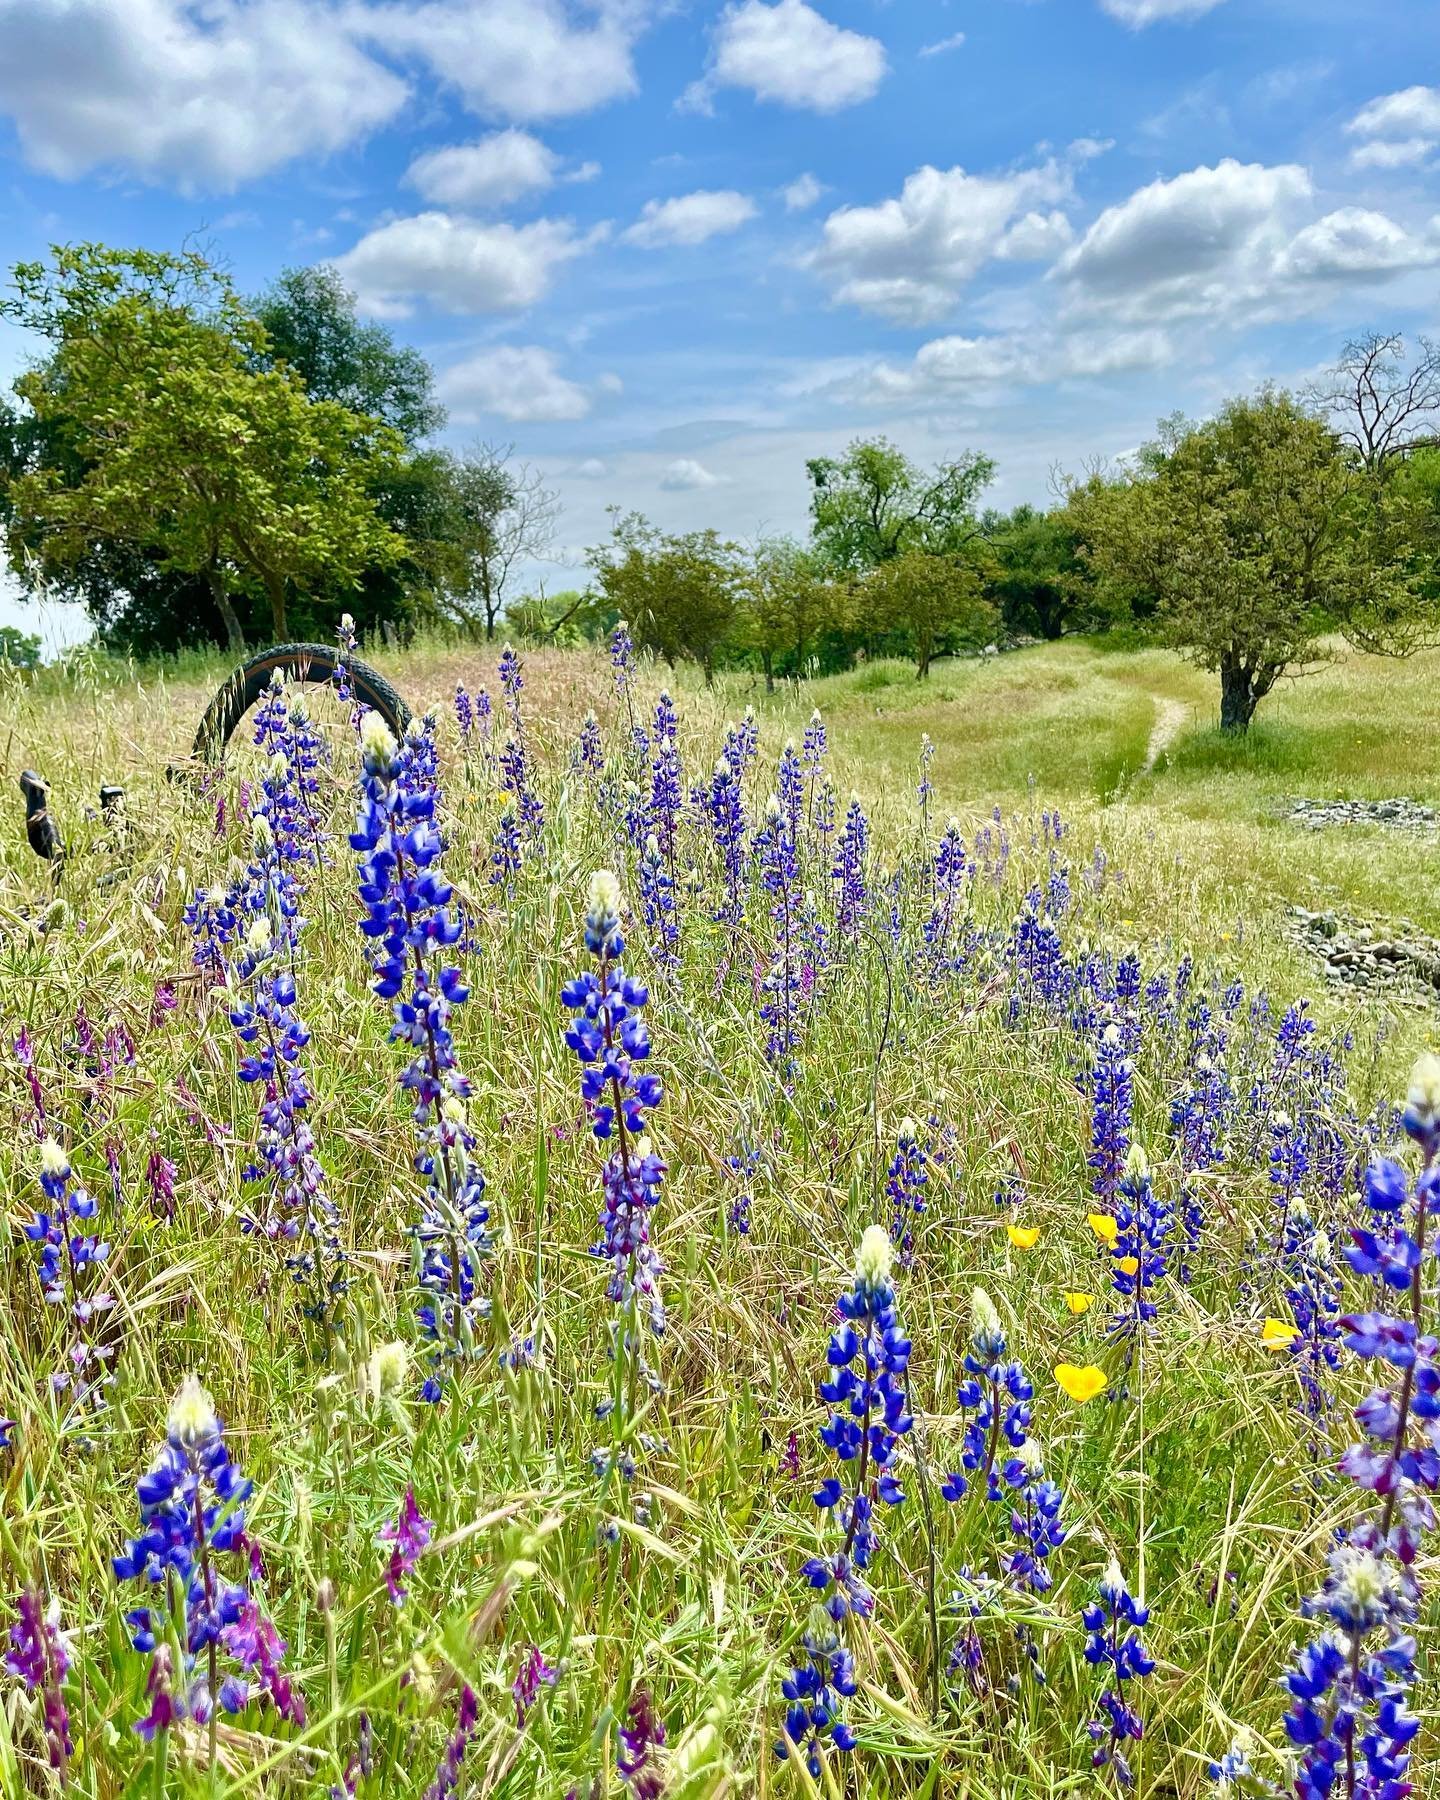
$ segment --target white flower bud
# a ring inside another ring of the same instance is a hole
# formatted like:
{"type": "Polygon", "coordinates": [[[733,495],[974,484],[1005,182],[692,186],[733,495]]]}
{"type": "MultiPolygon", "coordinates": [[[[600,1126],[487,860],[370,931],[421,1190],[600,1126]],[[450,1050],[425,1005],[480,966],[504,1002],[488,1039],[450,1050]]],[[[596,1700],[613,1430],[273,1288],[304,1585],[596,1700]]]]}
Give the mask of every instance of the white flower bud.
{"type": "Polygon", "coordinates": [[[856,1274],[867,1286],[874,1287],[889,1280],[893,1266],[893,1245],[888,1231],[880,1224],[870,1224],[863,1233],[857,1256],[856,1274]]]}
{"type": "Polygon", "coordinates": [[[169,1434],[188,1447],[214,1435],[218,1427],[218,1420],[211,1396],[194,1374],[185,1377],[171,1404],[167,1424],[169,1434]]]}
{"type": "Polygon", "coordinates": [[[367,759],[381,763],[387,763],[394,759],[398,749],[397,741],[382,717],[376,711],[366,711],[362,719],[359,733],[362,750],[367,759]]]}

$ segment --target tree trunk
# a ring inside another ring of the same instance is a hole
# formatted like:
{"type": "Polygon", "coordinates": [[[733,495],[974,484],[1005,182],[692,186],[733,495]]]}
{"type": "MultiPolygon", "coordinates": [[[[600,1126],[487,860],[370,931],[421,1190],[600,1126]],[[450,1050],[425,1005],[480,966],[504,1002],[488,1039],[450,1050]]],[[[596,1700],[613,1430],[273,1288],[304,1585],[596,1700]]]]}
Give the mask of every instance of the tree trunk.
{"type": "Polygon", "coordinates": [[[1239,734],[1247,732],[1259,698],[1255,691],[1253,673],[1237,660],[1226,657],[1221,664],[1221,708],[1220,721],[1222,730],[1239,734]]]}
{"type": "Polygon", "coordinates": [[[218,566],[212,565],[207,571],[207,579],[212,599],[227,632],[227,647],[232,655],[245,656],[246,643],[241,623],[218,566]]]}
{"type": "Polygon", "coordinates": [[[773,669],[773,658],[767,653],[762,651],[761,656],[763,670],[765,678],[767,693],[773,693],[775,688],[773,669]]]}
{"type": "Polygon", "coordinates": [[[917,681],[928,679],[928,675],[933,653],[932,647],[928,641],[922,639],[917,645],[916,649],[917,663],[917,681]]]}
{"type": "Polygon", "coordinates": [[[284,576],[266,573],[265,585],[271,608],[273,638],[276,643],[285,643],[288,633],[286,607],[286,582],[284,576]]]}

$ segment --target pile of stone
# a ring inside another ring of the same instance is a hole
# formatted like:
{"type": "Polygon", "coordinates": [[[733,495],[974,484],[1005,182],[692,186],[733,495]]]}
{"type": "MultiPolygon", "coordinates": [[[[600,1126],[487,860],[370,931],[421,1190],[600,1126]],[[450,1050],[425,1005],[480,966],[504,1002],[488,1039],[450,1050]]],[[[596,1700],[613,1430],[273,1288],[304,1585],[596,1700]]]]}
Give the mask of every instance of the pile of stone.
{"type": "Polygon", "coordinates": [[[1437,825],[1436,809],[1406,796],[1377,800],[1328,800],[1296,798],[1288,806],[1286,816],[1297,823],[1312,829],[1350,825],[1377,825],[1408,831],[1434,832],[1437,825]]]}
{"type": "Polygon", "coordinates": [[[1432,997],[1440,994],[1440,942],[1417,931],[1411,922],[1403,920],[1384,930],[1334,912],[1314,911],[1298,906],[1291,907],[1290,937],[1322,957],[1326,976],[1359,987],[1399,984],[1432,997]]]}

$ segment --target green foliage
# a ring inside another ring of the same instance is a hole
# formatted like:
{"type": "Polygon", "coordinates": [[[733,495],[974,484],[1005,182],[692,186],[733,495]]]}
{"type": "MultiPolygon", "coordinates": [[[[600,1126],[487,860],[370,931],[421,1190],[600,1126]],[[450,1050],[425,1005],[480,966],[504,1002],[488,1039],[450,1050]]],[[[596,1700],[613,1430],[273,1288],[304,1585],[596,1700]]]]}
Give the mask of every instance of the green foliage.
{"type": "Polygon", "coordinates": [[[765,540],[750,557],[741,576],[741,612],[738,639],[757,660],[766,677],[767,687],[773,688],[776,674],[805,677],[821,659],[820,652],[825,635],[843,622],[846,600],[842,587],[829,580],[817,555],[788,539],[765,540]]]}
{"type": "Polygon", "coordinates": [[[588,559],[604,601],[618,616],[628,620],[635,645],[661,657],[673,669],[682,658],[697,661],[711,682],[721,654],[736,629],[742,604],[744,576],[737,549],[710,530],[665,535],[637,513],[617,517],[609,542],[588,551],[588,559]]]}
{"type": "Polygon", "coordinates": [[[983,594],[981,574],[975,563],[964,558],[909,550],[878,566],[858,583],[855,602],[886,634],[900,637],[910,646],[916,662],[917,679],[925,679],[935,656],[961,647],[978,648],[994,637],[1001,620],[997,609],[983,594]]]}
{"type": "Polygon", "coordinates": [[[854,440],[841,458],[817,457],[806,463],[811,489],[812,544],[822,560],[837,570],[852,574],[878,565],[910,550],[954,555],[979,534],[974,504],[995,473],[992,459],[970,450],[926,473],[884,438],[854,440]]]}
{"type": "Polygon", "coordinates": [[[1158,438],[1118,481],[1095,477],[1072,490],[1068,506],[1102,590],[1131,602],[1148,591],[1157,597],[1157,619],[1167,641],[1221,677],[1221,725],[1241,731],[1279,678],[1324,660],[1323,635],[1336,626],[1369,647],[1412,647],[1417,597],[1408,577],[1401,514],[1385,505],[1371,478],[1347,455],[1336,436],[1289,395],[1268,388],[1253,398],[1229,401],[1216,418],[1198,426],[1177,418],[1162,421],[1158,438]]]}
{"type": "Polygon", "coordinates": [[[1007,515],[988,512],[981,521],[990,558],[986,584],[987,595],[998,607],[1007,635],[1054,640],[1071,631],[1092,628],[1104,618],[1091,574],[1082,553],[1076,526],[1065,506],[1045,511],[1024,503],[1007,515]]]}
{"type": "Polygon", "coordinates": [[[193,253],[178,258],[89,246],[56,249],[51,264],[20,264],[3,315],[47,337],[54,347],[50,361],[22,376],[15,390],[39,423],[65,435],[82,467],[70,480],[52,462],[28,470],[8,485],[23,547],[37,543],[44,571],[90,555],[97,540],[154,554],[162,570],[206,581],[235,648],[244,640],[234,602],[235,592],[264,593],[276,639],[287,635],[286,595],[294,582],[354,583],[366,568],[398,558],[402,543],[378,515],[369,489],[377,468],[401,453],[396,434],[332,401],[312,400],[288,368],[261,368],[267,339],[224,278],[193,253]]]}
{"type": "Polygon", "coordinates": [[[24,670],[35,670],[40,664],[41,640],[37,635],[26,633],[14,626],[0,626],[0,667],[24,670]]]}
{"type": "Polygon", "coordinates": [[[461,455],[446,457],[450,490],[450,535],[452,554],[444,598],[447,613],[492,639],[508,600],[514,575],[526,561],[541,559],[549,552],[558,511],[558,500],[533,467],[516,460],[513,448],[480,443],[461,455]]]}

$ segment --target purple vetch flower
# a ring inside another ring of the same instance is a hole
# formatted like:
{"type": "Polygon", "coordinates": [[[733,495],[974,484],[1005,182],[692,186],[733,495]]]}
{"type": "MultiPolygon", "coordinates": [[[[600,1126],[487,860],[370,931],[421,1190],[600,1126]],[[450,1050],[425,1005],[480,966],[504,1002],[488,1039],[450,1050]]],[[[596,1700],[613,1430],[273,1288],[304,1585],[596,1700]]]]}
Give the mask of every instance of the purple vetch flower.
{"type": "Polygon", "coordinates": [[[517,1728],[523,1730],[543,1688],[556,1685],[560,1672],[548,1663],[538,1646],[530,1645],[521,1654],[520,1664],[512,1685],[512,1695],[515,1703],[517,1728]]]}
{"type": "Polygon", "coordinates": [[[663,1800],[666,1783],[655,1752],[666,1743],[664,1723],[656,1715],[649,1689],[640,1683],[633,1690],[624,1722],[619,1728],[620,1745],[617,1750],[617,1770],[636,1800],[663,1800]]]}
{"type": "Polygon", "coordinates": [[[147,1161],[145,1184],[149,1197],[152,1214],[162,1220],[173,1220],[176,1211],[175,1184],[178,1172],[175,1163],[161,1152],[157,1145],[152,1144],[147,1161]]]}
{"type": "Polygon", "coordinates": [[[461,1765],[478,1722],[478,1702],[470,1686],[466,1683],[462,1688],[454,1731],[449,1740],[433,1781],[426,1790],[424,1800],[449,1800],[459,1792],[461,1765]]]}
{"type": "Polygon", "coordinates": [[[386,1585],[391,1599],[397,1606],[403,1603],[408,1591],[405,1582],[431,1540],[433,1524],[421,1514],[416,1503],[413,1487],[407,1487],[403,1502],[396,1518],[382,1526],[377,1540],[381,1546],[390,1546],[390,1554],[386,1574],[386,1585]]]}
{"type": "Polygon", "coordinates": [[[20,1681],[27,1692],[41,1696],[42,1718],[50,1764],[63,1777],[74,1748],[63,1688],[74,1655],[69,1638],[61,1629],[58,1597],[43,1605],[38,1591],[28,1588],[21,1592],[15,1603],[17,1618],[9,1632],[10,1649],[3,1659],[3,1667],[20,1681]]]}

